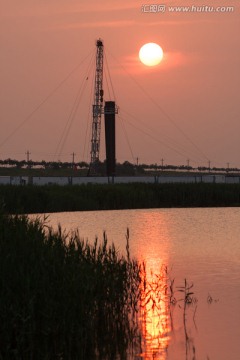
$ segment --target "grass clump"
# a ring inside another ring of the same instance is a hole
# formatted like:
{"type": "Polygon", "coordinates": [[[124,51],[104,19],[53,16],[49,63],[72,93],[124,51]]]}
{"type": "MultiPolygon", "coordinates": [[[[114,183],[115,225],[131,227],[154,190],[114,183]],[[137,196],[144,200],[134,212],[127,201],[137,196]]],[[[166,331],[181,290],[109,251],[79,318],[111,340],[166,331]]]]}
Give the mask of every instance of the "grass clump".
{"type": "Polygon", "coordinates": [[[47,228],[46,222],[39,219],[31,221],[25,216],[10,216],[0,215],[0,359],[96,359],[127,359],[127,352],[136,335],[135,317],[139,298],[140,266],[137,261],[130,259],[128,248],[126,257],[120,256],[113,245],[108,245],[106,235],[103,236],[103,242],[99,245],[97,238],[92,246],[86,241],[80,239],[78,232],[67,235],[59,229],[55,233],[51,228],[47,228]]]}

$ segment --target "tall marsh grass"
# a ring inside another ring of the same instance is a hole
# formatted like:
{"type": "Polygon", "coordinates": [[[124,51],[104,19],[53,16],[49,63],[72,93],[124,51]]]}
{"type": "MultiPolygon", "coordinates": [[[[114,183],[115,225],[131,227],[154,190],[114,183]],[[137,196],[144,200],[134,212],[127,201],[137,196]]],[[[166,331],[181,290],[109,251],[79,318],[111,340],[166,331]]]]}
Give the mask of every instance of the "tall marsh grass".
{"type": "Polygon", "coordinates": [[[127,351],[137,335],[136,313],[139,294],[140,274],[140,265],[135,261],[131,259],[128,250],[126,257],[120,256],[113,245],[108,245],[105,234],[101,244],[96,240],[93,246],[80,239],[77,233],[66,235],[59,229],[56,233],[51,229],[47,229],[43,221],[39,220],[31,221],[25,216],[8,216],[0,215],[0,359],[42,360],[47,359],[127,359],[127,351]]]}
{"type": "Polygon", "coordinates": [[[13,214],[39,213],[69,211],[129,209],[148,208],[181,207],[236,206],[240,206],[240,184],[208,184],[204,183],[188,184],[149,184],[137,183],[135,184],[94,184],[72,185],[61,186],[57,185],[35,186],[30,185],[26,186],[0,185],[0,203],[3,203],[7,212],[13,214]]]}

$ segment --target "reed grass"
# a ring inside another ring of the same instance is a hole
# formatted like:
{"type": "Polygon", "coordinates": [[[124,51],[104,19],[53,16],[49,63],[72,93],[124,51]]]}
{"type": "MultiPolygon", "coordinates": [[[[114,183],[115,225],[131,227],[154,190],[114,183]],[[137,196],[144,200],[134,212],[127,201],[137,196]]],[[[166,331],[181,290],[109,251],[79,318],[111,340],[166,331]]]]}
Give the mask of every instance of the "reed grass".
{"type": "Polygon", "coordinates": [[[0,185],[0,202],[5,203],[5,210],[12,214],[57,212],[66,211],[131,209],[146,208],[183,207],[209,207],[232,206],[240,206],[240,184],[207,184],[203,183],[189,184],[149,184],[138,183],[134,184],[96,184],[70,185],[62,186],[56,185],[34,186],[30,185],[24,186],[0,185]]]}
{"type": "Polygon", "coordinates": [[[129,253],[126,258],[119,255],[113,244],[109,246],[105,233],[101,245],[97,239],[92,247],[76,233],[67,235],[59,228],[57,232],[46,228],[46,224],[39,219],[31,221],[25,216],[8,216],[0,215],[0,359],[42,359],[123,359],[127,359],[127,349],[136,336],[135,318],[139,293],[140,273],[140,265],[135,261],[131,259],[129,253]]]}

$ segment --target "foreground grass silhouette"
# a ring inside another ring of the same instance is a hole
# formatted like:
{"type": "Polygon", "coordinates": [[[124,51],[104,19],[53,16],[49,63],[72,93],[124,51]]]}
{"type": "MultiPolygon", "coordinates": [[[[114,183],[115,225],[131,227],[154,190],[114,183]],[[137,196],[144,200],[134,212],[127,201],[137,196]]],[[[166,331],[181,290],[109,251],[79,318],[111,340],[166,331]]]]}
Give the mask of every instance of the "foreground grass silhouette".
{"type": "Polygon", "coordinates": [[[0,359],[104,359],[127,359],[127,351],[138,330],[134,319],[140,292],[140,264],[129,257],[128,242],[126,257],[120,256],[113,245],[108,245],[104,234],[102,244],[98,244],[97,238],[93,246],[80,239],[77,233],[69,235],[64,234],[60,228],[55,232],[39,219],[31,221],[25,216],[8,216],[1,214],[0,219],[0,359]]]}

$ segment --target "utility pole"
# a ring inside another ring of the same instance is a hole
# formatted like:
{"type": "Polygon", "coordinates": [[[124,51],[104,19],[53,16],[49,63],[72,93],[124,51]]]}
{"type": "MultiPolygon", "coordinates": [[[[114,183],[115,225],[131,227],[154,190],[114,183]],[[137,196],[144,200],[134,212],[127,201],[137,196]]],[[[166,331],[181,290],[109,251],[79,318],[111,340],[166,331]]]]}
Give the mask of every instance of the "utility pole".
{"type": "Polygon", "coordinates": [[[139,162],[139,158],[137,156],[136,161],[137,161],[136,165],[138,166],[139,162]]]}
{"type": "Polygon", "coordinates": [[[162,157],[161,162],[161,168],[163,172],[164,159],[162,157]]]}
{"type": "Polygon", "coordinates": [[[29,163],[30,159],[29,157],[31,154],[28,149],[26,153],[25,153],[27,156],[27,163],[29,163]]]}
{"type": "Polygon", "coordinates": [[[208,167],[209,171],[210,174],[211,165],[211,161],[209,159],[208,163],[208,167]]]}
{"type": "Polygon", "coordinates": [[[230,163],[228,161],[227,166],[227,174],[229,171],[229,167],[230,163]]]}
{"type": "Polygon", "coordinates": [[[27,162],[28,168],[30,165],[29,166],[30,158],[31,153],[30,153],[28,149],[26,153],[25,153],[27,156],[27,162]]]}
{"type": "Polygon", "coordinates": [[[74,168],[75,162],[75,155],[77,155],[73,152],[73,153],[69,155],[72,155],[72,168],[74,168]]]}

